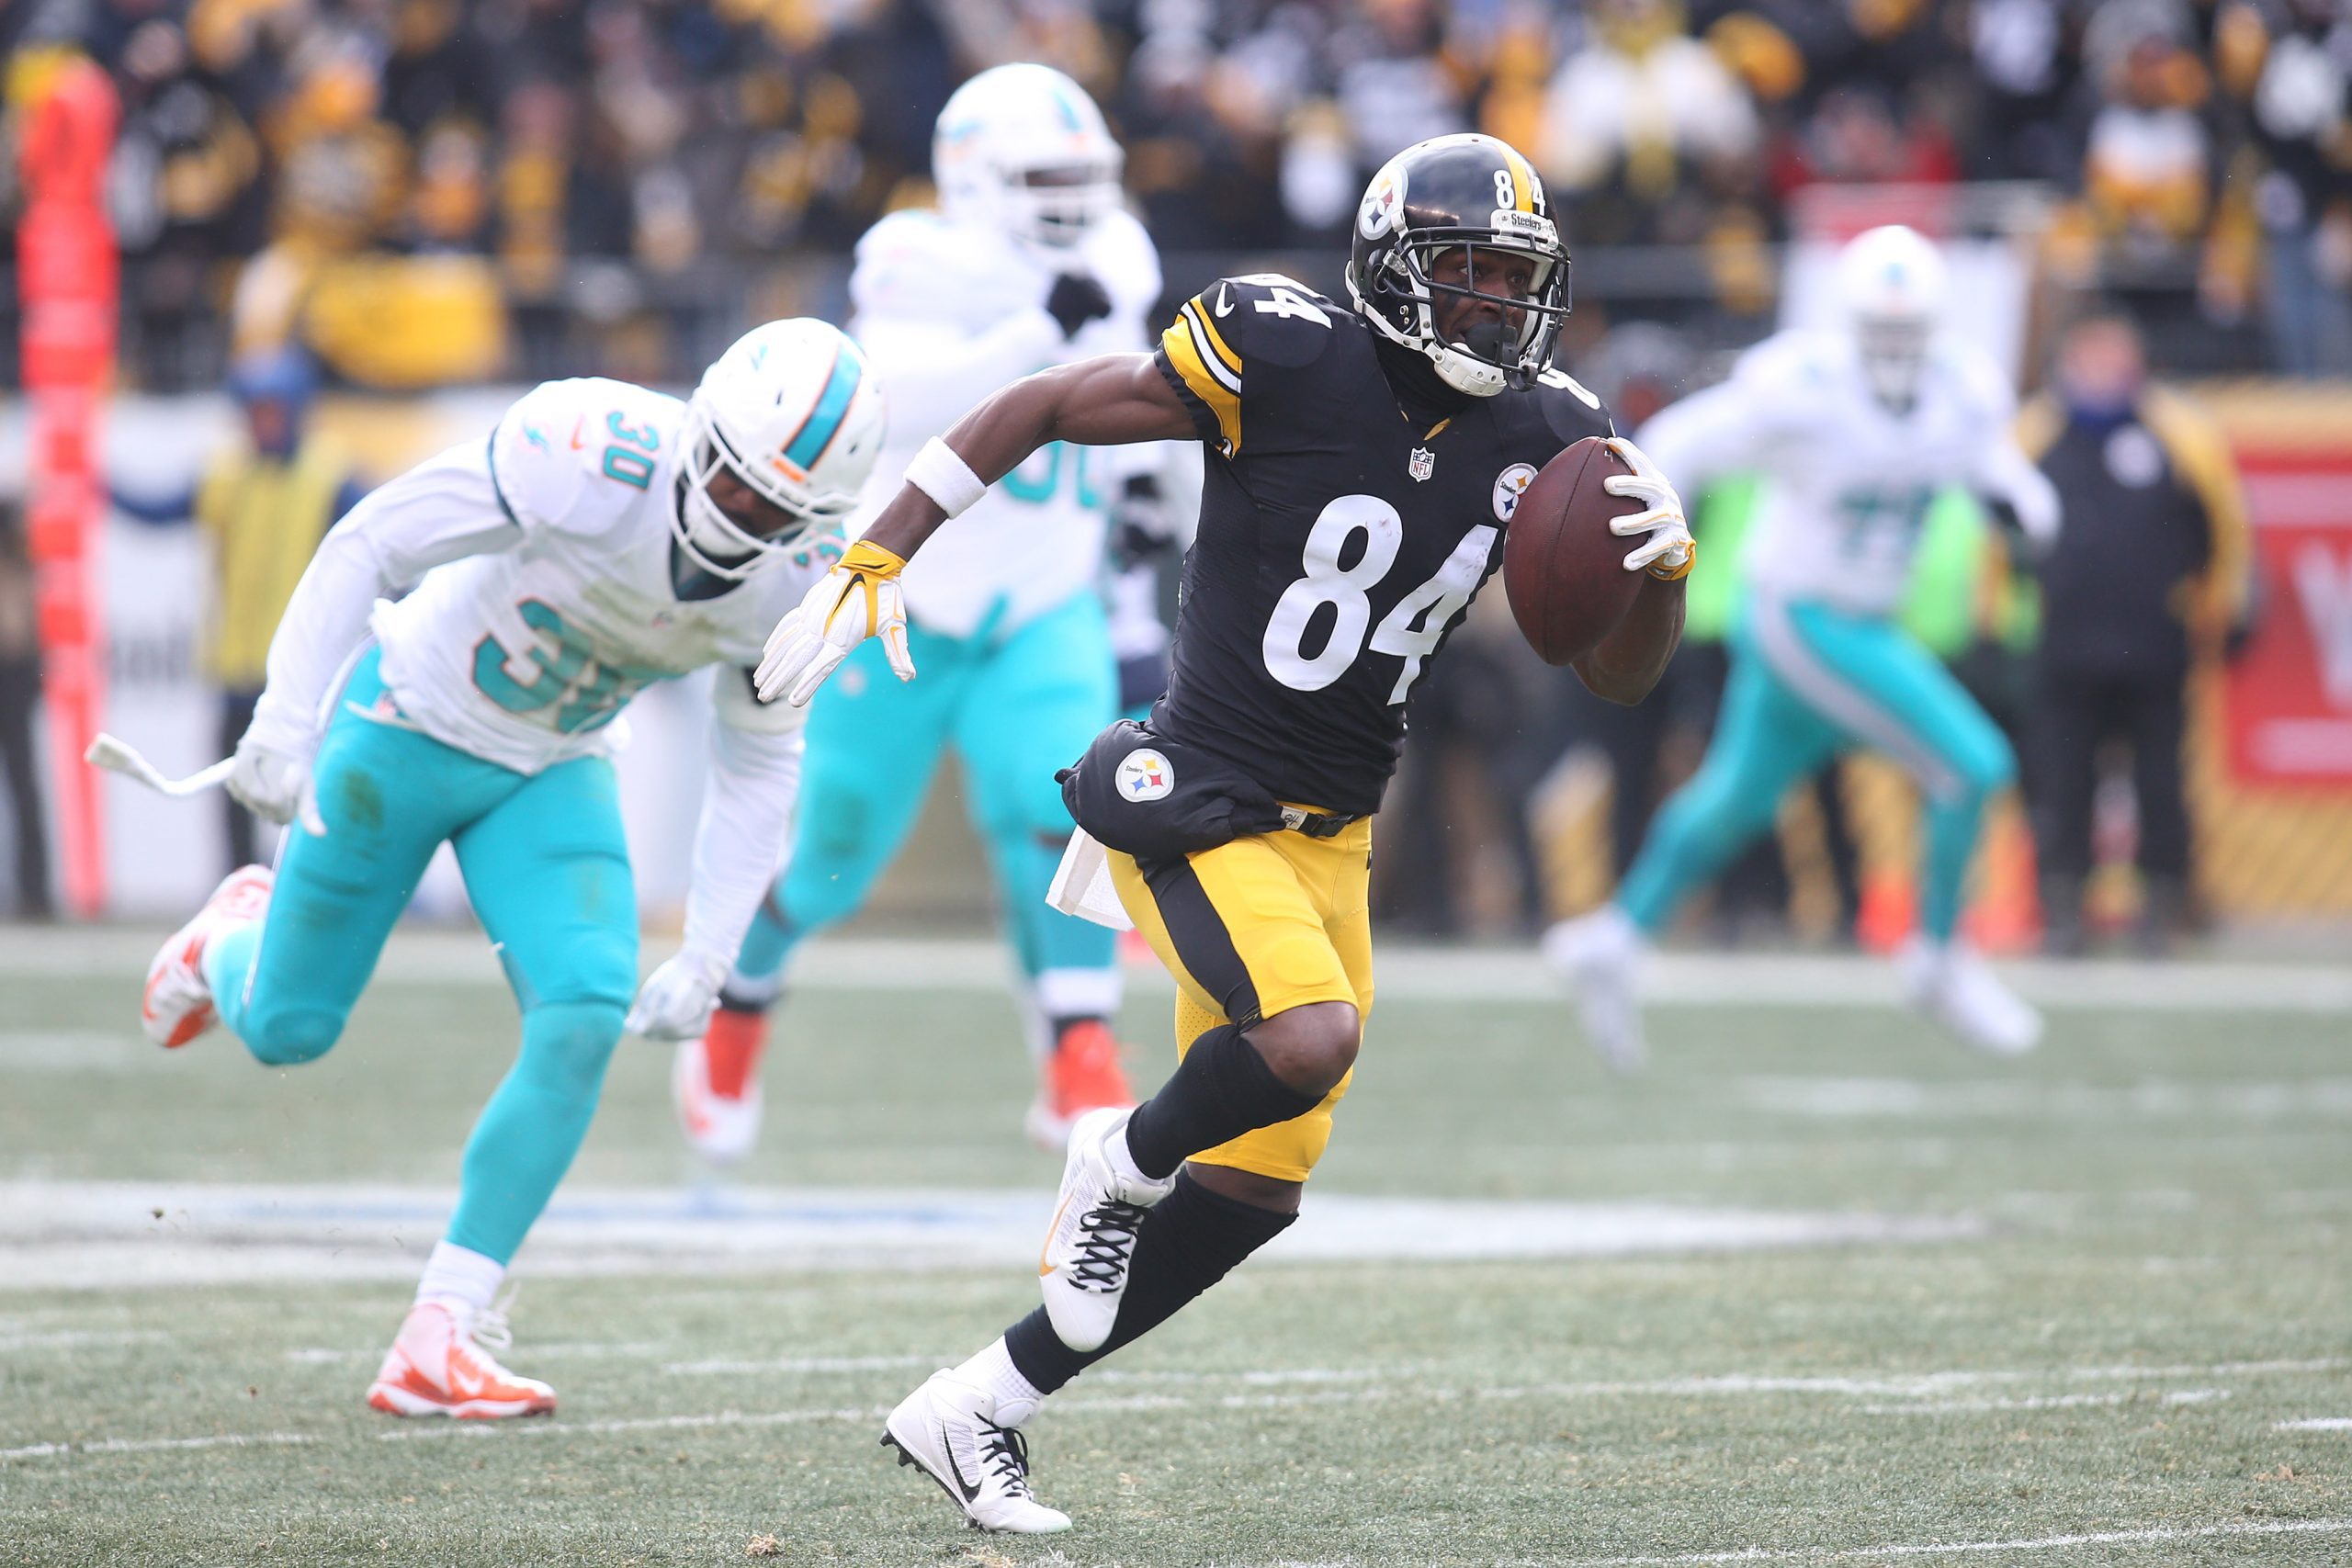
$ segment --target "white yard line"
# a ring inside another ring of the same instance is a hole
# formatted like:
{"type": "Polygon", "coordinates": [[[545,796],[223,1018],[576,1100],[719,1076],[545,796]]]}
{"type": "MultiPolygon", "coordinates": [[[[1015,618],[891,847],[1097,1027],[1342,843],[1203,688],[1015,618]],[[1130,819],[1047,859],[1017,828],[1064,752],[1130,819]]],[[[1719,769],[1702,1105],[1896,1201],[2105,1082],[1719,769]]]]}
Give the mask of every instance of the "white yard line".
{"type": "MultiPolygon", "coordinates": [[[[1154,1393],[1060,1395],[1050,1407],[1061,1415],[1095,1415],[1171,1409],[1287,1410],[1388,1401],[1514,1401],[1781,1393],[1875,1398],[1922,1396],[1957,1388],[2023,1382],[2205,1378],[2344,1371],[2351,1362],[2331,1359],[2221,1363],[2199,1367],[2089,1367],[2039,1370],[1960,1370],[1879,1377],[1729,1374],[1711,1377],[1448,1388],[1420,1379],[1408,1382],[1374,1381],[1396,1371],[1318,1368],[1231,1373],[1161,1373],[1131,1381],[1170,1384],[1185,1378],[1256,1386],[1284,1382],[1362,1384],[1299,1392],[1211,1393],[1154,1393]]],[[[410,1422],[372,1435],[377,1441],[456,1436],[488,1437],[499,1431],[586,1436],[651,1430],[880,1419],[890,1406],[822,1406],[751,1413],[733,1410],[639,1418],[467,1423],[410,1422]]],[[[280,1433],[40,1443],[0,1450],[0,1460],[328,1442],[328,1437],[280,1433]]],[[[885,1370],[935,1363],[936,1357],[841,1358],[820,1363],[824,1370],[885,1370]]],[[[2099,1400],[2063,1396],[1985,1404],[1987,1409],[2070,1408],[2099,1400]]],[[[2162,1403],[2181,1404],[2222,1397],[2228,1391],[2200,1388],[2164,1396],[2162,1403]]]]}
{"type": "Polygon", "coordinates": [[[58,1331],[0,1334],[0,1354],[33,1350],[75,1350],[95,1347],[153,1342],[167,1339],[171,1336],[161,1330],[114,1331],[62,1330],[58,1331]]]}
{"type": "Polygon", "coordinates": [[[2022,1411],[2117,1406],[2138,1403],[2170,1406],[2208,1403],[2230,1397],[2230,1391],[2220,1389],[2191,1389],[2165,1393],[2151,1401],[2140,1393],[2086,1393],[2001,1399],[1928,1401],[1894,1404],[1873,1404],[1861,1406],[1862,1413],[1872,1415],[1906,1415],[2022,1411]]]}
{"type": "Polygon", "coordinates": [[[2273,1429],[2282,1431],[2352,1431],[2352,1417],[2320,1417],[2276,1423],[2273,1429]]]}
{"type": "Polygon", "coordinates": [[[1694,1568],[1706,1564],[1763,1562],[1826,1562],[1955,1555],[2047,1551],[2090,1546],[2149,1544],[2220,1538],[2352,1533],[2352,1518],[2238,1521],[2199,1526],[2122,1529],[2002,1540],[1888,1544],[1852,1548],[1747,1548],[1685,1554],[1625,1556],[1593,1559],[1544,1559],[1543,1562],[1572,1568],[1694,1568]]]}
{"type": "MultiPolygon", "coordinates": [[[[2352,1013],[2352,968],[2335,964],[2225,960],[2149,963],[2120,961],[2066,963],[2034,960],[2000,965],[2029,998],[2052,1009],[2207,1010],[2264,1013],[2352,1013]]],[[[1658,955],[1648,971],[1652,998],[1660,1006],[1878,1009],[1900,1005],[1894,965],[1871,957],[1845,954],[1671,952],[1658,955]]],[[[813,960],[796,965],[794,985],[808,989],[1001,993],[1005,984],[1005,954],[992,940],[818,938],[813,960]]],[[[1521,948],[1434,949],[1399,942],[1382,944],[1379,976],[1384,995],[1398,998],[1557,1001],[1563,994],[1532,950],[1521,948]]],[[[14,930],[0,954],[0,977],[119,979],[131,998],[164,928],[65,927],[14,930]]],[[[377,972],[376,984],[505,985],[503,974],[480,932],[413,927],[395,934],[377,972]]],[[[1163,971],[1149,964],[1133,966],[1130,977],[1140,991],[1160,994],[1171,988],[1163,971]]]]}

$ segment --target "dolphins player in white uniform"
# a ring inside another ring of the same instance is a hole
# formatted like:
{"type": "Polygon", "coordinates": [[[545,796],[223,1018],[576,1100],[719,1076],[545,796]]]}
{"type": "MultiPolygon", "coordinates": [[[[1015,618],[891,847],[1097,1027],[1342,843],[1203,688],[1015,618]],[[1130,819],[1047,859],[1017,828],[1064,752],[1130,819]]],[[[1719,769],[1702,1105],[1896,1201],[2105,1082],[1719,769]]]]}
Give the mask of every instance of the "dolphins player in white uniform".
{"type": "Polygon", "coordinates": [[[437,845],[449,841],[521,1010],[521,1050],[464,1149],[458,1204],[368,1398],[390,1415],[490,1418],[550,1412],[554,1392],[492,1359],[508,1339],[492,1292],[585,1137],[609,1057],[624,1029],[662,1040],[698,1035],[776,863],[791,813],[804,744],[799,709],[757,702],[747,677],[770,627],[842,553],[839,533],[884,439],[882,389],[854,343],[827,323],[792,319],[754,329],[711,367],[688,401],[605,378],[548,382],[514,403],[491,433],[424,462],[366,497],[322,541],[270,646],[266,690],[237,750],[229,788],[265,818],[298,821],[277,866],[235,871],[150,966],[141,1014],[151,1037],[177,1048],[220,1021],[269,1066],[310,1061],[332,1048],[437,845]],[[639,689],[716,664],[711,754],[682,948],[638,987],[638,916],[606,728],[639,689]]]}
{"type": "Polygon", "coordinates": [[[1894,622],[1925,515],[1939,489],[1965,486],[2010,515],[2030,543],[2047,543],[2060,524],[2056,493],[2012,440],[2013,389],[1982,349],[1936,335],[1948,292],[1942,256],[1916,231],[1895,225],[1862,233],[1838,255],[1835,276],[1846,332],[1786,331],[1747,353],[1728,380],[1663,410],[1639,432],[1640,446],[1689,493],[1724,472],[1760,471],[1769,481],[1747,562],[1751,592],[1718,724],[1701,770],[1666,806],[1611,905],[1548,933],[1546,955],[1570,978],[1589,1039],[1611,1065],[1630,1071],[1645,1055],[1637,994],[1638,960],[1682,900],[1770,825],[1787,786],[1849,746],[1882,750],[1910,771],[1926,798],[1926,871],[1920,930],[1899,958],[1912,1004],[1972,1044],[2000,1054],[2022,1053],[2038,1043],[2042,1022],[1954,934],[1984,802],[2015,777],[2016,759],[1999,730],[1943,666],[1894,622]]]}
{"type": "MultiPolygon", "coordinates": [[[[890,678],[880,646],[861,649],[812,706],[804,803],[784,872],[747,940],[706,1037],[680,1048],[673,1089],[687,1138],[714,1162],[741,1158],[757,1140],[762,1107],[756,1066],[787,959],[805,937],[856,911],[912,828],[945,747],[957,750],[971,817],[989,854],[1040,1079],[1026,1127],[1040,1145],[1059,1150],[1070,1122],[1089,1109],[1133,1102],[1110,1026],[1122,993],[1112,931],[1049,908],[1045,897],[1072,826],[1055,778],[1120,711],[1119,669],[1102,601],[1106,513],[1151,513],[1159,449],[1094,449],[1052,443],[1007,477],[904,576],[909,643],[926,679],[911,686],[890,678]]],[[[886,216],[857,244],[850,329],[892,390],[892,432],[867,496],[867,516],[895,493],[908,459],[971,406],[1007,383],[1051,365],[1148,346],[1162,280],[1151,240],[1121,204],[1121,152],[1091,98],[1069,78],[1043,65],[1015,63],[982,72],[954,93],[938,119],[933,157],[940,206],[886,216]]],[[[1144,630],[1134,646],[1155,655],[1163,642],[1144,630]]],[[[1146,705],[1162,690],[1155,678],[1136,696],[1146,705]]]]}

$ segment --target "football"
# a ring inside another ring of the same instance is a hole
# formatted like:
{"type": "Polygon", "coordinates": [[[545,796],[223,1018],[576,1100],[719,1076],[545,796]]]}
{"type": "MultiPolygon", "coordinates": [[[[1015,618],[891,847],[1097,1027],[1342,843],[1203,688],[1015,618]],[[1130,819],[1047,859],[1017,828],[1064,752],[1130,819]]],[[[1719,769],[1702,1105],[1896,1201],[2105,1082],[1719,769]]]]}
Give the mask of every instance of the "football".
{"type": "Polygon", "coordinates": [[[1546,662],[1562,666],[1589,652],[1621,623],[1641,586],[1643,574],[1625,570],[1623,558],[1641,542],[1611,533],[1610,521],[1642,511],[1638,499],[1612,495],[1602,488],[1607,478],[1633,471],[1597,435],[1581,439],[1559,453],[1528,482],[1507,525],[1503,570],[1507,596],[1523,636],[1546,662]]]}

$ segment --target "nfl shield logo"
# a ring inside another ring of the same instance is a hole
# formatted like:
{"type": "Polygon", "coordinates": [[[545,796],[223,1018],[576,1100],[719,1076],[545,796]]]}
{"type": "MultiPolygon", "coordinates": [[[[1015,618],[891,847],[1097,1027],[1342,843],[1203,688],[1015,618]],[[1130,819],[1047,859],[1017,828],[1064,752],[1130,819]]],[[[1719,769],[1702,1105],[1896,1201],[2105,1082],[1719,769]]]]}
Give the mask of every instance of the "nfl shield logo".
{"type": "Polygon", "coordinates": [[[1412,479],[1417,481],[1425,481],[1430,478],[1434,468],[1434,452],[1427,448],[1416,447],[1409,455],[1408,470],[1412,479]]]}

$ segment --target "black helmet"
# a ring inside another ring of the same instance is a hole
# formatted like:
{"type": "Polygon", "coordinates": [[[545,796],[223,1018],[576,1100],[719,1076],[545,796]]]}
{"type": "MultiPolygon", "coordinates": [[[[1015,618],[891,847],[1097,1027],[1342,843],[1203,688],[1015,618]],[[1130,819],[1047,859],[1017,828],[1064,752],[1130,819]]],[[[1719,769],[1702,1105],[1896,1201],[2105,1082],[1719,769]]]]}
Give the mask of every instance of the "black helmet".
{"type": "Polygon", "coordinates": [[[1396,155],[1374,176],[1359,209],[1345,281],[1354,304],[1385,337],[1429,357],[1448,385],[1480,397],[1524,388],[1549,365],[1554,344],[1568,308],[1569,260],[1550,215],[1543,186],[1529,163],[1506,142],[1480,134],[1454,134],[1422,141],[1396,155]],[[1483,293],[1470,287],[1480,248],[1505,250],[1531,257],[1536,265],[1526,298],[1483,293]],[[1442,293],[1490,300],[1506,309],[1502,322],[1476,322],[1458,343],[1439,338],[1430,304],[1442,293]],[[1437,256],[1457,247],[1466,251],[1463,284],[1435,284],[1431,276],[1437,256]]]}

